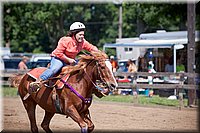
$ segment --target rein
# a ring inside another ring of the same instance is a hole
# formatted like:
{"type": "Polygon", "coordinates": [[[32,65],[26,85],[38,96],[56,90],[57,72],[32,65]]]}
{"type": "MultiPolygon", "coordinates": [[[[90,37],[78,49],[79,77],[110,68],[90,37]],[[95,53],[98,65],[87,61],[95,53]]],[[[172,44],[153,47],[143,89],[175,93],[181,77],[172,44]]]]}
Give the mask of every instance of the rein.
{"type": "MultiPolygon", "coordinates": [[[[99,91],[104,91],[104,89],[95,84],[90,77],[86,71],[86,68],[84,68],[84,71],[89,79],[96,89],[101,90],[99,91]]],[[[101,77],[98,67],[97,68],[97,70],[100,76],[101,77]]],[[[97,65],[97,63],[95,64],[97,65]]],[[[103,94],[103,93],[102,92],[102,94],[103,94]]]]}
{"type": "MultiPolygon", "coordinates": [[[[72,92],[80,98],[83,102],[87,104],[90,103],[91,103],[92,99],[92,97],[90,98],[85,98],[74,89],[70,84],[66,82],[61,78],[60,81],[64,83],[64,85],[68,87],[70,90],[72,92]]],[[[104,91],[104,89],[95,84],[90,77],[86,71],[86,67],[94,61],[90,61],[84,69],[84,71],[89,79],[90,81],[95,87],[96,88],[101,91],[104,91]]],[[[97,70],[99,74],[100,74],[98,66],[97,66],[97,70]]],[[[97,63],[95,64],[97,65],[97,63]]]]}
{"type": "MultiPolygon", "coordinates": [[[[74,94],[77,95],[85,104],[91,103],[92,100],[92,97],[91,98],[85,98],[80,94],[68,83],[64,81],[62,78],[59,80],[64,83],[65,86],[67,86],[70,89],[71,92],[73,92],[74,94]]],[[[89,62],[86,67],[89,65],[90,63],[94,61],[89,62]]],[[[85,68],[84,68],[84,71],[85,71],[85,68]]],[[[92,83],[94,83],[92,82],[92,83]]],[[[88,74],[87,74],[88,75],[88,74]]],[[[91,81],[92,81],[92,80],[91,81]]],[[[95,85],[95,84],[94,85],[95,85]]]]}

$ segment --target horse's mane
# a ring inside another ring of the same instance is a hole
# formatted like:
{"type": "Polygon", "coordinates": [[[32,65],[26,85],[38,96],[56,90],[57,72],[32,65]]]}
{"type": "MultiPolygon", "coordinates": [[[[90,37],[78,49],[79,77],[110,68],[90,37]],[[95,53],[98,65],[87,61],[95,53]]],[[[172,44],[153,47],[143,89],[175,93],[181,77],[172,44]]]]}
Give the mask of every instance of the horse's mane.
{"type": "Polygon", "coordinates": [[[69,66],[63,67],[61,74],[62,73],[74,73],[76,72],[84,69],[88,63],[89,62],[93,60],[99,61],[100,60],[106,60],[108,58],[107,54],[103,53],[105,52],[99,51],[95,51],[97,52],[93,52],[89,53],[92,55],[87,54],[89,55],[83,54],[79,55],[79,61],[77,65],[73,66],[69,66]]]}
{"type": "Polygon", "coordinates": [[[100,51],[94,51],[96,52],[91,52],[91,55],[84,55],[86,54],[82,55],[84,54],[80,55],[79,59],[80,61],[79,60],[80,64],[82,62],[87,62],[91,60],[98,60],[96,61],[100,60],[104,60],[108,58],[108,57],[104,52],[100,51]]]}

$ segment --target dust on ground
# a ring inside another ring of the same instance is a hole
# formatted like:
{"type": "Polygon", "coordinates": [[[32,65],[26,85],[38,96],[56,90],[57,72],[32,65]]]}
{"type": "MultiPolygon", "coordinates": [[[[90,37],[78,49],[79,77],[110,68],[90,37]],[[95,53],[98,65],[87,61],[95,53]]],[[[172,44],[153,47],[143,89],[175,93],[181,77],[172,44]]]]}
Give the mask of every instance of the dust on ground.
{"type": "MultiPolygon", "coordinates": [[[[143,107],[133,106],[132,104],[105,102],[101,102],[93,101],[92,105],[91,105],[90,109],[92,120],[95,126],[94,132],[101,131],[101,130],[108,131],[158,131],[184,131],[195,132],[199,131],[198,124],[198,109],[186,109],[180,110],[177,108],[167,108],[147,107],[143,107]]],[[[21,132],[26,131],[30,132],[30,126],[28,116],[20,98],[18,97],[13,98],[9,97],[5,97],[7,98],[3,98],[3,126],[4,132],[12,131],[21,132]]],[[[50,127],[53,132],[60,131],[62,132],[67,131],[80,131],[78,124],[74,122],[71,118],[65,118],[65,115],[56,114],[51,121],[50,127]]],[[[36,111],[36,116],[37,124],[40,132],[44,132],[43,131],[40,125],[43,119],[44,114],[44,110],[37,106],[36,111]]]]}

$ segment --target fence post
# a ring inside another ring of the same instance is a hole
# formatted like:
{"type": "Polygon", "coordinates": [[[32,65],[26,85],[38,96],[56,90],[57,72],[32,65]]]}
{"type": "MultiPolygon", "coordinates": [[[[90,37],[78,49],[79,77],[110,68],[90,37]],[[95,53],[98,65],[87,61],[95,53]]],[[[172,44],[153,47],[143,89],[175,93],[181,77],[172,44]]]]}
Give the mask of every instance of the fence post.
{"type": "MultiPolygon", "coordinates": [[[[183,110],[182,109],[184,106],[183,91],[183,88],[181,88],[183,87],[179,88],[178,94],[179,104],[179,110],[183,110]]],[[[180,85],[183,85],[182,81],[181,83],[180,81],[180,85]]]]}
{"type": "MultiPolygon", "coordinates": [[[[195,43],[195,15],[196,17],[195,10],[195,3],[193,2],[188,2],[187,5],[187,22],[188,28],[187,26],[188,35],[187,33],[188,39],[187,56],[187,69],[188,73],[195,73],[195,43]]],[[[195,104],[196,94],[196,90],[188,90],[188,106],[191,106],[195,104]]],[[[192,78],[188,78],[188,84],[195,84],[194,77],[192,78]]]]}
{"type": "Polygon", "coordinates": [[[184,106],[184,102],[183,93],[184,89],[183,86],[185,81],[185,77],[184,73],[183,73],[179,74],[180,79],[179,85],[179,87],[180,85],[178,93],[179,101],[179,110],[181,110],[184,106]]]}
{"type": "Polygon", "coordinates": [[[138,104],[138,99],[137,86],[136,77],[138,76],[134,75],[135,76],[130,78],[132,78],[132,85],[133,99],[133,104],[138,104]]]}

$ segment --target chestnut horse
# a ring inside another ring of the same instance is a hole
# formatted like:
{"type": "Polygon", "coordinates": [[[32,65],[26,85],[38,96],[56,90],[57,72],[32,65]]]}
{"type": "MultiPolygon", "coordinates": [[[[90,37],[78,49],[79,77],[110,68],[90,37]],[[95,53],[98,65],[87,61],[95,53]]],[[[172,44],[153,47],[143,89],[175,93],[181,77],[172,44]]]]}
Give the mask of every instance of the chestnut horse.
{"type": "Polygon", "coordinates": [[[65,85],[62,89],[56,91],[59,98],[60,106],[62,112],[57,112],[54,103],[52,99],[52,88],[49,88],[42,84],[41,88],[35,93],[31,93],[28,98],[24,100],[24,96],[28,93],[29,84],[35,80],[27,74],[24,75],[18,87],[19,94],[22,100],[24,106],[27,112],[30,122],[31,127],[31,131],[35,133],[38,132],[38,128],[36,124],[35,111],[37,104],[45,110],[45,115],[43,120],[40,126],[47,132],[52,132],[49,126],[51,120],[55,113],[59,113],[70,117],[80,126],[82,132],[90,132],[94,130],[94,125],[90,119],[89,110],[90,104],[91,106],[93,92],[99,92],[97,91],[96,80],[101,81],[105,86],[105,90],[112,90],[117,87],[117,83],[115,79],[111,70],[111,65],[107,58],[108,58],[106,54],[102,52],[97,52],[95,53],[90,53],[93,55],[84,55],[80,56],[80,60],[77,66],[80,66],[80,69],[74,70],[72,71],[70,76],[68,79],[67,83],[63,81],[65,85]]]}

